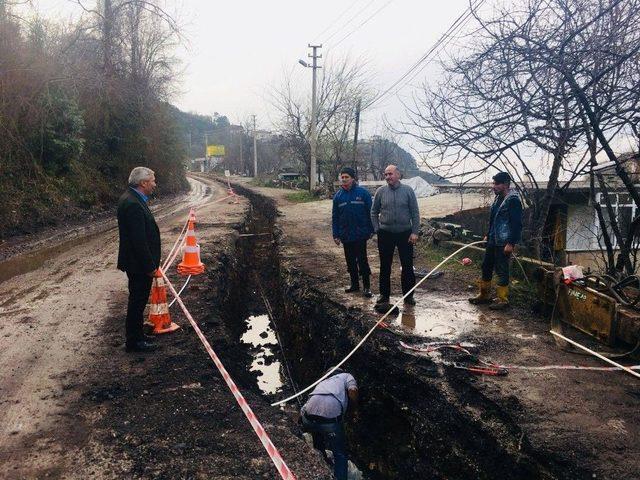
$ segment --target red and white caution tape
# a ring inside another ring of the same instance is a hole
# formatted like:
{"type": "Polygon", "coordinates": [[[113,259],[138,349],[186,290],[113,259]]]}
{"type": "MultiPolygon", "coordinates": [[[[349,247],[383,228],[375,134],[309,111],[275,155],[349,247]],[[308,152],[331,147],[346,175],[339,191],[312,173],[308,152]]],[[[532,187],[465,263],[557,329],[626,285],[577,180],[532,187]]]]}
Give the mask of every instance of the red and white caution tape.
{"type": "Polygon", "coordinates": [[[282,458],[266,432],[223,365],[189,312],[171,283],[162,270],[162,275],[171,291],[205,348],[210,357],[213,361],[251,425],[271,459],[283,480],[295,480],[296,478],[282,458]]]}

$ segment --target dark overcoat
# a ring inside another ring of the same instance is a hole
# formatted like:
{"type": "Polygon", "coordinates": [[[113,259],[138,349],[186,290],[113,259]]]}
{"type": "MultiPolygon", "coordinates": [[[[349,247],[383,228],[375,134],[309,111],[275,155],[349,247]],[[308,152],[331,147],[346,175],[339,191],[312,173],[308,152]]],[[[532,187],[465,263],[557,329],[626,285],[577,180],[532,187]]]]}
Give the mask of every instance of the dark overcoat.
{"type": "Polygon", "coordinates": [[[128,273],[151,273],[159,267],[161,255],[161,247],[160,232],[153,215],[147,205],[138,194],[129,188],[119,199],[117,213],[119,232],[119,247],[117,268],[128,273]]]}

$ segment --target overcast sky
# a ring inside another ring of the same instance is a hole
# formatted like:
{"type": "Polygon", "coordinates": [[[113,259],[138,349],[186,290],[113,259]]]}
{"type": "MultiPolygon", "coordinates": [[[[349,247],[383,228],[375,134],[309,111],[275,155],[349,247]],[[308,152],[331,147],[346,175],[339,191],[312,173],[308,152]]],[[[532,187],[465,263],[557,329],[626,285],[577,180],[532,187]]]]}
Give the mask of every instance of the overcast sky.
{"type": "MultiPolygon", "coordinates": [[[[256,113],[260,127],[269,128],[275,119],[265,93],[282,79],[284,70],[293,70],[301,87],[310,88],[312,72],[296,63],[299,58],[306,59],[309,42],[323,43],[322,51],[329,59],[348,55],[352,58],[366,60],[375,80],[375,86],[382,90],[399,78],[438,38],[468,6],[468,0],[429,1],[419,0],[329,0],[322,1],[292,0],[257,1],[166,0],[169,9],[177,11],[189,44],[177,51],[185,69],[181,85],[182,94],[172,100],[180,109],[206,114],[221,113],[236,123],[256,113]]],[[[381,128],[381,118],[385,115],[393,121],[401,116],[403,108],[395,96],[363,115],[363,134],[374,133],[381,128]]],[[[74,0],[34,0],[35,7],[46,17],[62,17],[76,15],[82,11],[74,0]]],[[[94,6],[95,0],[83,0],[87,6],[94,6]]],[[[412,90],[408,87],[401,93],[408,94],[412,90]]]]}

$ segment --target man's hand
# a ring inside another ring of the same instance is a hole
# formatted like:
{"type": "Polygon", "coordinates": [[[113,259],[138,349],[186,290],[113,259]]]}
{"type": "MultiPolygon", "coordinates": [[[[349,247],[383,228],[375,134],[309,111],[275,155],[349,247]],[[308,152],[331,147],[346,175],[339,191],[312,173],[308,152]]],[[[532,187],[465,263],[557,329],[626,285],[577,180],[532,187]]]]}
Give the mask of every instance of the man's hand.
{"type": "Polygon", "coordinates": [[[334,241],[336,245],[340,245],[341,241],[339,238],[334,238],[334,241]]]}
{"type": "Polygon", "coordinates": [[[418,238],[419,238],[417,234],[413,234],[413,233],[409,236],[408,243],[415,245],[417,242],[418,238]]]}
{"type": "Polygon", "coordinates": [[[488,238],[488,237],[486,234],[483,238],[483,241],[486,242],[487,242],[488,238]]]}
{"type": "Polygon", "coordinates": [[[510,257],[514,250],[514,246],[513,244],[507,243],[504,248],[504,252],[505,256],[510,257]]]}

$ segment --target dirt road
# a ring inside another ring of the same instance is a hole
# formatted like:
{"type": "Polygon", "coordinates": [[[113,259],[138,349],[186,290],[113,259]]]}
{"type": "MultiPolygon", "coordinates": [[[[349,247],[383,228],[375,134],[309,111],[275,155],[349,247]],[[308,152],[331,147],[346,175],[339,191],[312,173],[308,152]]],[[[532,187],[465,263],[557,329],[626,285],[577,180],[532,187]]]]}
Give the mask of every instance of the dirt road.
{"type": "MultiPolygon", "coordinates": [[[[58,448],[61,434],[67,438],[64,443],[81,443],[86,436],[67,407],[78,399],[80,389],[76,388],[85,378],[86,368],[96,360],[96,353],[103,341],[97,329],[104,322],[120,322],[121,318],[113,318],[110,313],[114,304],[122,305],[126,288],[124,275],[115,268],[117,248],[117,231],[112,220],[96,227],[99,231],[87,239],[88,227],[83,227],[70,242],[62,232],[50,236],[51,244],[38,237],[31,245],[36,251],[12,257],[1,266],[5,277],[14,276],[0,284],[0,361],[1,366],[0,385],[0,476],[23,475],[60,464],[60,458],[70,454],[66,448],[58,448]]],[[[215,193],[200,182],[194,182],[191,194],[178,199],[174,204],[161,206],[157,214],[163,234],[167,236],[174,221],[185,214],[188,205],[204,205],[215,193]]]]}
{"type": "MultiPolygon", "coordinates": [[[[58,245],[49,247],[45,237],[36,240],[40,247],[30,255],[10,257],[0,294],[0,478],[145,478],[194,478],[241,479],[278,478],[272,464],[183,315],[174,308],[171,316],[183,329],[159,339],[163,350],[153,355],[125,354],[122,343],[126,295],[125,276],[114,268],[117,239],[113,223],[101,222],[66,239],[63,231],[51,236],[58,245]]],[[[598,362],[560,352],[546,333],[546,320],[523,308],[501,315],[466,304],[467,288],[477,271],[454,265],[416,294],[418,306],[404,308],[350,360],[348,366],[361,384],[361,421],[347,423],[352,457],[368,479],[415,478],[533,478],[538,479],[637,478],[639,451],[633,439],[640,435],[636,386],[619,373],[511,370],[507,377],[478,377],[443,363],[441,358],[418,356],[401,348],[399,340],[414,344],[433,338],[473,344],[478,354],[501,363],[535,365],[576,363],[597,366],[598,362]]],[[[295,402],[280,411],[269,404],[307,383],[349,351],[376,319],[371,300],[342,292],[346,276],[342,250],[330,239],[330,201],[295,204],[286,200],[287,191],[249,188],[238,202],[224,199],[225,189],[209,176],[195,175],[193,194],[155,207],[167,252],[180,230],[189,204],[198,203],[197,233],[207,274],[193,278],[182,298],[298,479],[330,479],[330,469],[304,440],[294,418],[295,402]],[[273,342],[268,330],[251,332],[260,340],[251,347],[242,340],[265,310],[275,312],[288,363],[275,344],[268,355],[263,344],[273,342]],[[282,373],[274,390],[266,391],[267,375],[282,373]]],[[[458,196],[433,196],[423,202],[422,216],[443,216],[458,209],[458,196]]],[[[432,265],[446,252],[422,250],[416,266],[432,265]]],[[[376,286],[377,255],[372,241],[369,254],[376,286]]],[[[464,200],[469,208],[485,203],[480,196],[464,200]]],[[[170,277],[177,287],[185,281],[171,270],[170,277]]],[[[398,293],[398,268],[392,276],[394,292],[398,293]]]]}
{"type": "MultiPolygon", "coordinates": [[[[170,338],[162,338],[163,352],[155,356],[124,354],[123,329],[126,306],[126,277],[115,268],[118,239],[113,221],[82,228],[67,240],[63,232],[52,232],[50,245],[42,236],[33,241],[35,253],[22,246],[23,256],[14,256],[4,263],[5,280],[0,287],[0,478],[113,478],[152,477],[176,478],[176,471],[191,471],[190,477],[218,472],[221,478],[244,478],[236,472],[257,470],[274,473],[271,463],[239,410],[181,315],[173,308],[174,319],[184,327],[170,338]],[[166,446],[170,455],[155,447],[146,458],[146,444],[160,443],[172,432],[180,437],[166,446]],[[238,433],[228,449],[219,449],[217,438],[237,429],[238,433]],[[197,436],[197,431],[206,435],[199,447],[186,453],[186,445],[197,436]],[[193,416],[175,419],[181,402],[188,402],[193,416]],[[179,357],[182,369],[166,369],[166,359],[172,362],[179,357]],[[119,435],[118,428],[133,429],[138,436],[119,435]],[[217,418],[208,411],[218,407],[225,418],[217,418]],[[202,452],[202,445],[213,445],[211,456],[202,452]],[[247,457],[235,458],[236,451],[247,451],[247,457]],[[172,459],[177,444],[181,460],[172,459]],[[204,410],[199,416],[194,405],[204,410]],[[200,415],[206,419],[194,425],[200,415]],[[152,395],[153,406],[145,399],[152,395]],[[168,421],[163,434],[161,424],[168,421]]],[[[197,206],[199,239],[210,277],[194,278],[184,296],[192,295],[194,312],[210,317],[210,307],[199,306],[200,291],[214,290],[219,280],[217,256],[233,245],[246,214],[247,200],[218,202],[227,195],[225,189],[213,180],[192,180],[191,194],[153,207],[161,230],[164,254],[171,247],[185,219],[189,206],[197,206]]],[[[323,478],[327,468],[312,459],[302,471],[315,472],[306,478],[323,478]]],[[[304,457],[287,451],[287,443],[304,450],[308,448],[300,439],[284,440],[283,455],[304,457]]],[[[174,278],[178,287],[185,280],[174,278]]]]}

